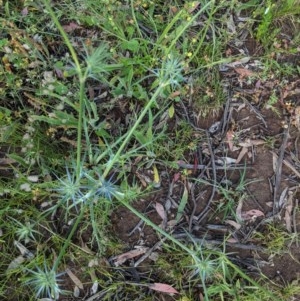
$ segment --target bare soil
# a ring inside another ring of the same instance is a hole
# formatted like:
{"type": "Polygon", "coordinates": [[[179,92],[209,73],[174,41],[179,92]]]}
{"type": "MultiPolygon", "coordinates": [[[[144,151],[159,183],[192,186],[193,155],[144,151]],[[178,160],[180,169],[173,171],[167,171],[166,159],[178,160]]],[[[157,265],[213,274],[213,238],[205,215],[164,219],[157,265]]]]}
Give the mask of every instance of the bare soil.
{"type": "MultiPolygon", "coordinates": [[[[255,99],[259,97],[267,98],[276,84],[271,82],[255,83],[250,87],[245,88],[245,93],[239,88],[239,77],[233,78],[232,97],[228,100],[227,111],[221,110],[195,122],[198,112],[192,107],[188,107],[189,112],[194,112],[194,116],[186,116],[194,128],[199,129],[199,133],[210,130],[212,125],[219,121],[226,130],[222,133],[220,129],[209,137],[210,141],[204,139],[197,149],[197,162],[201,162],[208,167],[212,165],[211,155],[208,150],[208,143],[211,144],[215,162],[221,158],[239,159],[239,166],[244,165],[245,169],[216,170],[217,185],[225,185],[235,199],[233,206],[236,216],[233,211],[223,220],[224,212],[219,212],[217,208],[225,200],[218,188],[211,199],[212,189],[211,185],[198,185],[196,179],[204,179],[211,183],[214,177],[212,170],[193,170],[186,176],[181,169],[168,171],[169,177],[173,182],[163,181],[160,188],[152,191],[151,195],[136,201],[133,206],[158,225],[164,226],[156,206],[157,201],[163,206],[168,216],[167,221],[173,221],[176,213],[176,203],[179,204],[183,191],[181,183],[185,182],[189,190],[189,199],[181,222],[172,228],[173,235],[187,231],[196,239],[205,239],[222,244],[224,239],[227,238],[226,253],[235,252],[230,258],[255,278],[262,273],[276,283],[284,285],[299,280],[300,260],[300,253],[297,240],[284,242],[283,245],[271,247],[272,239],[268,231],[268,224],[281,228],[287,233],[298,233],[300,226],[300,219],[298,201],[300,196],[299,185],[299,150],[300,146],[298,122],[295,110],[300,104],[300,97],[292,98],[292,106],[286,104],[286,98],[271,107],[262,104],[268,102],[260,100],[258,104],[255,99]],[[228,219],[235,221],[239,210],[250,213],[253,209],[253,215],[244,219],[238,229],[228,223],[228,219]],[[241,193],[235,193],[243,176],[246,184],[241,193]],[[246,101],[238,101],[241,94],[245,95],[246,101]],[[208,210],[203,217],[197,219],[203,210],[208,210]],[[243,195],[242,209],[238,209],[238,205],[243,195]],[[245,155],[238,158],[244,149],[245,155]],[[181,178],[176,181],[179,172],[181,178]],[[290,196],[290,204],[287,203],[290,196]]],[[[115,235],[128,247],[124,251],[132,250],[138,246],[154,247],[159,240],[153,229],[140,223],[139,219],[125,208],[121,207],[114,211],[111,218],[115,235]]],[[[155,261],[145,261],[143,271],[147,262],[150,270],[155,261]]],[[[185,162],[193,165],[196,161],[187,161],[191,158],[186,158],[185,162]]],[[[277,94],[282,95],[284,87],[277,94]]],[[[178,116],[182,117],[178,106],[178,116]]]]}

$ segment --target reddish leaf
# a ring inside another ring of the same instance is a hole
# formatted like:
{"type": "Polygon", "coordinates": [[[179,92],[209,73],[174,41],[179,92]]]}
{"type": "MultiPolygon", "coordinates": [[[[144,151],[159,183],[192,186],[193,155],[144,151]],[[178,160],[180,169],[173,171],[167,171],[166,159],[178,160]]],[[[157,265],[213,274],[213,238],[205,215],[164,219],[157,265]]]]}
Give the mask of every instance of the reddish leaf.
{"type": "Polygon", "coordinates": [[[229,130],[226,134],[227,142],[230,150],[232,151],[233,149],[233,145],[234,145],[233,141],[234,137],[234,132],[231,130],[229,130]]]}
{"type": "Polygon", "coordinates": [[[255,73],[248,69],[244,68],[234,68],[234,69],[240,76],[242,78],[253,76],[255,75],[255,73]]]}
{"type": "Polygon", "coordinates": [[[72,32],[76,29],[78,29],[82,28],[82,27],[74,22],[70,22],[68,25],[64,25],[63,28],[67,33],[72,32]]]}
{"type": "Polygon", "coordinates": [[[251,220],[252,218],[261,217],[259,216],[264,216],[264,213],[262,211],[255,209],[254,209],[244,212],[243,211],[241,215],[243,220],[251,220]]]}
{"type": "Polygon", "coordinates": [[[165,293],[176,294],[180,293],[179,292],[171,286],[167,284],[159,283],[156,283],[152,284],[148,285],[148,286],[150,289],[165,293]]]}
{"type": "Polygon", "coordinates": [[[144,247],[139,247],[138,249],[134,249],[132,250],[117,256],[113,257],[114,264],[115,266],[119,266],[125,262],[129,259],[131,259],[146,253],[148,250],[148,248],[144,247]]]}
{"type": "Polygon", "coordinates": [[[173,179],[174,182],[176,182],[180,179],[181,175],[181,173],[177,172],[179,173],[175,173],[173,179]]]}

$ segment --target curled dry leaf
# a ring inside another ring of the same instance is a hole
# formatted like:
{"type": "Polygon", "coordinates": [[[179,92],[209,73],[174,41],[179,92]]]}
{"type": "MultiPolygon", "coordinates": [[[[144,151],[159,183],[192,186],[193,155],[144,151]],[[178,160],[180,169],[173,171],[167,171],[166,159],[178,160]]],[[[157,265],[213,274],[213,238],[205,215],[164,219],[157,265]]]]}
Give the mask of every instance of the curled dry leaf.
{"type": "Polygon", "coordinates": [[[150,289],[161,292],[166,293],[174,294],[178,294],[179,292],[171,286],[167,284],[159,283],[155,283],[148,285],[149,289],[150,289]]]}
{"type": "Polygon", "coordinates": [[[239,230],[241,228],[241,224],[238,223],[232,220],[225,220],[225,223],[231,225],[232,226],[237,230],[239,230]]]}
{"type": "Polygon", "coordinates": [[[236,163],[237,165],[248,152],[248,148],[246,147],[242,147],[242,149],[239,154],[238,158],[236,159],[236,163]]]}

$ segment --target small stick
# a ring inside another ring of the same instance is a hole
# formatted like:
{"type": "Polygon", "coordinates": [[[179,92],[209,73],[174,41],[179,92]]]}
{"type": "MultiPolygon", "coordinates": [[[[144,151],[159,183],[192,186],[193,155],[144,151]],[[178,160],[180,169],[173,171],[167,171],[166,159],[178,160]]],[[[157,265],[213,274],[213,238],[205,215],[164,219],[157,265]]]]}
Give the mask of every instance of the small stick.
{"type": "MultiPolygon", "coordinates": [[[[293,224],[294,232],[296,235],[297,238],[298,236],[297,229],[297,225],[296,216],[298,208],[298,199],[296,199],[295,202],[295,204],[293,212],[293,224]]],[[[296,246],[299,247],[298,239],[296,239],[296,246]]]]}
{"type": "MultiPolygon", "coordinates": [[[[284,159],[282,160],[284,161],[282,161],[284,165],[288,168],[300,179],[300,173],[293,167],[291,163],[284,159]]],[[[271,153],[276,157],[274,158],[278,159],[278,155],[275,152],[271,151],[271,153]]]]}
{"type": "Polygon", "coordinates": [[[276,167],[275,178],[274,190],[273,199],[273,214],[274,216],[277,212],[276,207],[277,209],[277,204],[276,206],[277,201],[277,197],[280,185],[282,172],[282,166],[285,150],[286,148],[289,135],[289,124],[288,126],[284,132],[284,136],[277,163],[276,167]]]}
{"type": "Polygon", "coordinates": [[[212,169],[219,170],[230,170],[245,169],[245,165],[227,165],[221,166],[217,165],[213,168],[214,167],[209,167],[206,165],[198,165],[188,164],[181,162],[179,162],[177,163],[180,168],[191,169],[199,169],[199,170],[203,169],[214,170],[212,169]]]}
{"type": "Polygon", "coordinates": [[[266,249],[262,247],[252,244],[246,245],[248,244],[236,243],[232,243],[224,241],[218,240],[211,240],[203,238],[197,238],[191,235],[191,234],[182,233],[180,234],[174,234],[173,236],[177,239],[183,239],[185,240],[188,236],[192,242],[198,243],[207,247],[210,245],[221,245],[225,243],[225,245],[229,247],[233,247],[241,249],[250,250],[265,251],[266,249]]]}
{"type": "Polygon", "coordinates": [[[159,241],[152,247],[140,258],[134,263],[134,267],[137,267],[146,259],[152,254],[152,252],[159,248],[164,242],[167,239],[165,238],[164,238],[159,241]]]}
{"type": "Polygon", "coordinates": [[[223,115],[222,124],[222,128],[221,133],[223,137],[228,128],[228,122],[231,117],[232,113],[230,106],[232,99],[232,95],[231,84],[228,88],[228,92],[227,99],[225,106],[224,112],[223,115]]]}
{"type": "Polygon", "coordinates": [[[199,223],[205,218],[209,211],[211,203],[212,202],[216,192],[217,177],[216,174],[216,168],[214,155],[211,143],[211,140],[208,131],[206,131],[206,135],[207,135],[209,151],[211,156],[211,162],[213,174],[213,183],[211,195],[209,200],[204,209],[200,214],[197,219],[198,219],[198,223],[199,223]]]}

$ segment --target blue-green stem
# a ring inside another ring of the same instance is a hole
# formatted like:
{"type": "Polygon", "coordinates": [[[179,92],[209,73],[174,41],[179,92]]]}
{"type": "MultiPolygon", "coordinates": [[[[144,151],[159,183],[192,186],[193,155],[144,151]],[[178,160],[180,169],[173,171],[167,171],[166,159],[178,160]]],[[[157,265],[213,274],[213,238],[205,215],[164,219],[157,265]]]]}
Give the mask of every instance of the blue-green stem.
{"type": "MultiPolygon", "coordinates": [[[[122,199],[117,199],[121,204],[127,208],[134,214],[142,220],[149,226],[151,227],[159,233],[164,237],[168,239],[185,251],[197,262],[198,258],[195,252],[168,233],[166,232],[138,211],[133,207],[126,201],[122,199]]],[[[234,264],[225,256],[222,256],[227,265],[234,269],[236,273],[240,275],[244,279],[246,280],[254,286],[263,291],[270,297],[274,300],[279,300],[273,293],[266,290],[260,285],[249,277],[240,269],[234,264]]],[[[206,289],[205,279],[205,275],[200,275],[201,280],[203,287],[205,293],[206,289]]],[[[205,301],[209,301],[207,294],[205,294],[205,301]]],[[[212,251],[214,253],[219,254],[218,252],[212,251]]]]}
{"type": "Polygon", "coordinates": [[[85,84],[87,77],[87,72],[83,72],[83,71],[80,65],[78,57],[75,50],[70,41],[67,35],[56,16],[50,5],[48,0],[43,0],[44,3],[52,19],[60,33],[66,45],[70,52],[73,61],[75,65],[80,87],[79,94],[78,122],[77,133],[77,147],[76,170],[76,177],[79,181],[81,170],[81,146],[82,132],[84,113],[85,112],[84,97],[85,84]]]}
{"type": "MultiPolygon", "coordinates": [[[[85,110],[84,94],[85,90],[85,84],[87,77],[87,71],[83,72],[81,68],[77,54],[68,37],[56,16],[50,5],[48,0],[43,0],[44,3],[52,19],[59,31],[65,43],[69,50],[75,66],[79,82],[79,102],[78,115],[77,138],[77,143],[76,174],[76,178],[79,182],[81,175],[81,146],[83,122],[85,110]]],[[[85,207],[83,205],[80,212],[77,218],[61,250],[54,264],[53,268],[55,271],[57,270],[61,260],[65,253],[67,248],[70,244],[70,242],[83,216],[85,207]]]]}
{"type": "Polygon", "coordinates": [[[67,248],[70,244],[70,242],[84,214],[85,210],[85,206],[82,206],[82,207],[78,216],[75,221],[74,225],[73,225],[71,230],[61,249],[57,258],[53,266],[53,270],[56,271],[57,271],[59,265],[61,260],[65,253],[67,248]]]}
{"type": "Polygon", "coordinates": [[[165,84],[161,84],[157,89],[140,114],[138,118],[133,126],[127,134],[126,137],[123,142],[114,156],[108,163],[103,173],[103,178],[106,178],[114,164],[117,162],[123,150],[124,149],[131,138],[134,132],[137,128],[148,111],[155,102],[162,91],[165,87],[166,87],[167,83],[165,84]]]}

